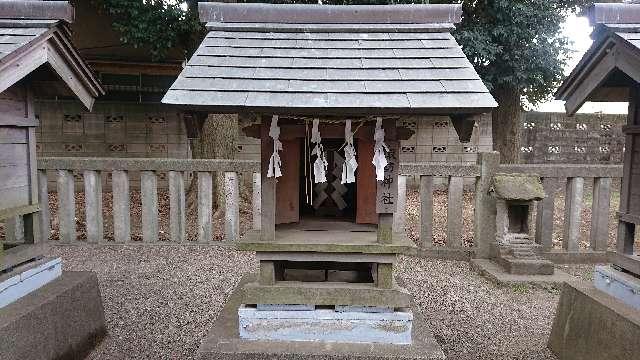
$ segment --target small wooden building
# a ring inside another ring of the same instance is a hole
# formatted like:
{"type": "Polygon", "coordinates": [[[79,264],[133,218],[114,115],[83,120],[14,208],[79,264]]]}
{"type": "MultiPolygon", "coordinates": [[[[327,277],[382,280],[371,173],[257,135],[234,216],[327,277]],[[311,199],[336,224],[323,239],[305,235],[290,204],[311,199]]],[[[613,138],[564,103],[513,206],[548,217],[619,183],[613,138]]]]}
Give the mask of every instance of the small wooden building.
{"type": "Polygon", "coordinates": [[[594,29],[592,36],[595,41],[577,66],[561,86],[556,95],[558,99],[566,101],[566,112],[571,115],[575,114],[586,101],[615,102],[629,102],[629,107],[627,125],[622,128],[626,138],[624,158],[624,169],[620,199],[617,251],[613,258],[614,265],[640,276],[640,256],[634,249],[634,243],[640,222],[640,4],[597,4],[590,9],[589,17],[594,29]]]}
{"type": "Polygon", "coordinates": [[[39,122],[34,113],[34,98],[54,94],[74,95],[90,110],[97,96],[103,95],[103,90],[70,41],[71,35],[69,24],[73,21],[74,13],[70,3],[63,1],[1,1],[0,7],[0,221],[23,215],[25,245],[13,244],[0,259],[0,272],[42,255],[43,250],[40,236],[38,180],[37,176],[35,128],[39,122]]]}
{"type": "MultiPolygon", "coordinates": [[[[245,235],[238,245],[241,250],[256,251],[260,262],[259,279],[244,286],[243,303],[252,306],[334,306],[363,306],[395,310],[410,307],[410,295],[393,281],[393,267],[398,253],[413,253],[415,247],[405,234],[392,233],[392,220],[397,208],[399,141],[412,135],[412,130],[397,125],[397,120],[410,115],[449,115],[461,139],[468,141],[477,115],[490,112],[496,103],[449,31],[461,20],[461,7],[456,5],[339,6],[200,3],[200,16],[209,31],[201,45],[164,98],[163,103],[178,105],[200,120],[208,113],[240,113],[253,115],[254,123],[244,128],[246,134],[260,139],[262,171],[261,230],[245,235]],[[353,145],[358,163],[354,181],[345,181],[344,164],[349,156],[344,148],[353,145]]],[[[244,333],[248,338],[275,339],[273,334],[244,333]]],[[[327,331],[315,338],[332,341],[339,332],[327,331]]],[[[291,338],[300,340],[310,332],[294,331],[291,338]]],[[[334,341],[353,341],[348,336],[334,341]]],[[[365,343],[368,337],[357,338],[365,343]]]]}

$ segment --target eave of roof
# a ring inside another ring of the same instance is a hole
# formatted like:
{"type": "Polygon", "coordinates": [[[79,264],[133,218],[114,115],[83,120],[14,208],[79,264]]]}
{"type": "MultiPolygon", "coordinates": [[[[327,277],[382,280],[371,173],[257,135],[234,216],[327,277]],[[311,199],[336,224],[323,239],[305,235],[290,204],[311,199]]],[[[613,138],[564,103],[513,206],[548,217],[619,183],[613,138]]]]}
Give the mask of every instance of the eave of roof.
{"type": "Polygon", "coordinates": [[[3,35],[0,49],[6,49],[5,55],[0,55],[0,92],[5,90],[37,69],[44,64],[49,64],[60,78],[88,109],[92,108],[95,98],[105,93],[98,81],[72,44],[70,40],[70,34],[66,24],[73,19],[73,10],[68,2],[56,1],[10,1],[6,8],[13,11],[0,15],[0,35],[3,35]],[[63,19],[46,19],[45,16],[56,16],[63,19]],[[48,15],[46,9],[53,10],[48,15]],[[7,18],[13,15],[17,18],[7,18]]]}
{"type": "Polygon", "coordinates": [[[210,32],[164,98],[162,102],[205,111],[225,112],[252,111],[268,113],[344,115],[383,114],[472,114],[488,112],[497,105],[450,33],[454,22],[460,21],[461,7],[452,5],[339,6],[200,3],[200,13],[210,32]]]}

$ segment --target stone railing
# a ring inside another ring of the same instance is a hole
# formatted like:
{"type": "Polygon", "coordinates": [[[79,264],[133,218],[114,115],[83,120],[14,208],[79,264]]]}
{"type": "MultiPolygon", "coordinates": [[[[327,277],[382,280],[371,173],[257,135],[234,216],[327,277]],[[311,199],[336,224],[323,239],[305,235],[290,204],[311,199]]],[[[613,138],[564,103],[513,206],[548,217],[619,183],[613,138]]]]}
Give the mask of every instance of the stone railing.
{"type": "MultiPolygon", "coordinates": [[[[419,219],[417,223],[421,252],[427,256],[463,258],[488,256],[491,242],[495,240],[495,227],[490,226],[491,213],[496,211],[488,192],[492,176],[496,173],[527,173],[541,175],[547,197],[538,203],[534,237],[550,260],[561,262],[605,261],[610,221],[610,205],[613,183],[622,177],[622,166],[608,165],[499,165],[496,153],[481,153],[476,165],[401,164],[399,183],[398,208],[406,208],[407,181],[410,176],[419,182],[419,219]],[[434,187],[436,178],[445,178],[448,187],[446,237],[444,246],[434,245],[434,187]],[[585,178],[594,178],[590,225],[590,247],[582,250],[579,245],[585,178]],[[463,193],[471,182],[475,188],[472,248],[463,243],[463,193]],[[562,193],[560,186],[566,183],[562,246],[554,247],[553,236],[556,197],[562,193]]],[[[130,180],[140,181],[142,239],[137,244],[158,243],[159,206],[158,201],[158,177],[167,175],[169,200],[169,243],[180,243],[186,241],[185,185],[190,177],[196,177],[197,190],[197,219],[192,220],[197,229],[197,244],[210,243],[212,238],[213,173],[225,173],[224,189],[226,202],[223,225],[225,241],[239,238],[239,174],[252,175],[252,228],[260,229],[260,188],[259,163],[251,161],[231,160],[118,159],[42,158],[38,160],[40,196],[43,205],[48,198],[47,174],[54,175],[57,191],[57,222],[60,244],[77,243],[76,221],[75,182],[82,180],[85,194],[84,209],[86,224],[86,241],[92,243],[105,243],[102,206],[103,176],[108,175],[112,196],[113,235],[110,244],[131,242],[130,180]]],[[[42,205],[42,234],[50,234],[51,215],[48,206],[42,205]]],[[[398,212],[394,219],[394,231],[403,231],[407,224],[405,212],[398,212]]]]}
{"type": "MultiPolygon", "coordinates": [[[[542,246],[543,255],[553,261],[561,263],[582,262],[606,262],[609,236],[610,212],[613,183],[622,177],[622,165],[576,165],[564,164],[542,165],[498,165],[499,157],[494,153],[481,153],[476,165],[454,165],[402,164],[400,169],[399,190],[399,207],[404,208],[406,201],[406,185],[408,175],[419,179],[420,220],[418,220],[420,244],[426,256],[459,258],[467,256],[489,257],[489,243],[495,240],[495,227],[488,226],[487,220],[491,211],[495,212],[495,203],[488,194],[491,178],[497,173],[535,174],[541,176],[547,197],[536,205],[535,241],[542,246]],[[446,246],[433,246],[433,190],[434,178],[448,178],[447,205],[446,246]],[[462,248],[463,215],[463,183],[475,183],[474,220],[474,246],[470,248],[462,248]],[[580,248],[579,243],[585,195],[584,190],[585,178],[593,179],[593,187],[589,225],[589,249],[580,248]],[[553,247],[555,212],[556,197],[562,193],[561,185],[565,185],[564,215],[561,247],[553,247]]],[[[401,212],[394,219],[394,226],[397,232],[406,227],[405,213],[401,212]]]]}
{"type": "MultiPolygon", "coordinates": [[[[89,243],[105,243],[103,219],[103,200],[102,178],[105,173],[109,173],[112,193],[113,239],[115,243],[129,243],[132,239],[131,228],[130,173],[139,173],[140,181],[142,243],[158,243],[159,237],[158,174],[166,174],[168,182],[169,204],[169,229],[171,242],[180,243],[186,241],[186,198],[185,183],[191,175],[197,178],[197,243],[209,243],[212,239],[213,173],[224,173],[224,190],[225,196],[224,219],[224,230],[225,240],[235,240],[239,238],[240,231],[239,220],[239,173],[253,174],[253,227],[260,227],[260,185],[259,166],[257,162],[238,160],[135,159],[97,158],[86,159],[74,158],[39,158],[38,162],[40,203],[48,203],[48,189],[47,172],[55,172],[57,189],[57,213],[60,243],[67,244],[77,242],[75,190],[75,182],[74,173],[82,175],[84,186],[84,207],[86,226],[86,238],[89,243]]],[[[48,206],[42,206],[42,234],[50,234],[51,215],[48,206]]]]}

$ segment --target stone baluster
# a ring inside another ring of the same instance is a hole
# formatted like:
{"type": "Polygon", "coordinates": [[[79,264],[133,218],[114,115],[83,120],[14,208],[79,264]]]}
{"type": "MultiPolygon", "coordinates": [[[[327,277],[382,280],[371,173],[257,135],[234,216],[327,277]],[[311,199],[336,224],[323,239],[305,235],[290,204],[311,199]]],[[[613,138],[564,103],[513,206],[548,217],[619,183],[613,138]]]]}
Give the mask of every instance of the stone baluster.
{"type": "Polygon", "coordinates": [[[213,194],[212,175],[208,172],[198,172],[197,176],[198,186],[198,241],[202,243],[207,243],[211,241],[213,236],[212,217],[213,194]]]}
{"type": "Polygon", "coordinates": [[[169,171],[168,177],[169,177],[170,216],[170,233],[171,241],[178,242],[185,242],[186,232],[185,194],[184,179],[182,172],[176,171],[169,171]]]}
{"type": "Polygon", "coordinates": [[[420,229],[420,247],[429,248],[433,246],[433,177],[431,176],[422,175],[420,178],[420,229]]]}
{"type": "Polygon", "coordinates": [[[261,228],[261,177],[260,173],[253,173],[253,179],[252,202],[252,218],[253,220],[252,225],[252,229],[259,231],[261,228]]]}
{"type": "Polygon", "coordinates": [[[157,182],[157,177],[155,171],[141,171],[142,219],[143,241],[147,243],[154,243],[158,241],[159,228],[158,227],[158,205],[157,182]]]}
{"type": "Polygon", "coordinates": [[[85,207],[87,242],[94,243],[102,242],[104,238],[103,233],[103,226],[102,185],[101,176],[98,171],[89,170],[85,170],[83,175],[84,181],[85,207]]]}
{"type": "Polygon", "coordinates": [[[130,242],[131,238],[130,213],[130,193],[129,176],[127,171],[117,170],[112,171],[112,185],[113,207],[113,216],[114,238],[115,242],[122,243],[130,242]]]}
{"type": "Polygon", "coordinates": [[[463,177],[457,177],[453,176],[449,178],[448,195],[447,222],[447,236],[446,243],[447,247],[462,247],[463,213],[463,177]]]}
{"type": "Polygon", "coordinates": [[[226,172],[224,180],[225,194],[225,241],[237,241],[239,238],[239,186],[237,173],[233,172],[226,172]]]}
{"type": "Polygon", "coordinates": [[[75,202],[74,179],[72,171],[68,170],[58,170],[57,182],[58,202],[58,209],[59,231],[60,241],[67,244],[76,241],[77,238],[75,216],[75,202]]]}
{"type": "Polygon", "coordinates": [[[565,201],[565,215],[564,222],[563,245],[563,250],[570,252],[577,252],[579,249],[578,242],[580,234],[580,227],[583,204],[583,191],[584,179],[580,177],[567,178],[565,201]]]}
{"type": "Polygon", "coordinates": [[[553,234],[554,224],[555,202],[556,193],[558,188],[559,179],[557,178],[546,177],[542,179],[543,186],[546,196],[545,198],[537,203],[537,212],[536,223],[535,242],[542,246],[543,251],[550,251],[553,247],[553,234]]]}
{"type": "Polygon", "coordinates": [[[398,175],[398,190],[397,209],[394,214],[393,223],[393,229],[394,233],[404,233],[406,224],[406,201],[407,193],[406,188],[407,176],[403,175],[398,175]]]}
{"type": "Polygon", "coordinates": [[[596,178],[594,181],[591,223],[590,242],[590,246],[593,251],[606,251],[608,246],[609,230],[609,217],[611,193],[611,178],[596,178]]]}
{"type": "Polygon", "coordinates": [[[42,241],[48,240],[51,232],[51,222],[50,224],[51,217],[51,213],[49,208],[48,185],[48,181],[47,174],[46,170],[38,170],[38,201],[40,205],[40,233],[42,237],[42,241]]]}

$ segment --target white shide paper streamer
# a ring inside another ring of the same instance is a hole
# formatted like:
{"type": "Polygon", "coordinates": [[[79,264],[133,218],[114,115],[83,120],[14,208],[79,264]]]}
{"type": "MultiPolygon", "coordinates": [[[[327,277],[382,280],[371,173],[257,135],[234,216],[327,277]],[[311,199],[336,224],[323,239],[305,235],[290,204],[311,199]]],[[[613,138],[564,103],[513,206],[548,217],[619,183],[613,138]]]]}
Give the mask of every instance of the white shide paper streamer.
{"type": "Polygon", "coordinates": [[[355,172],[358,166],[356,158],[356,151],[353,142],[353,134],[351,130],[351,120],[346,120],[345,127],[345,142],[346,144],[344,148],[345,160],[343,164],[341,184],[355,183],[356,179],[355,176],[355,172]]]}
{"type": "Polygon", "coordinates": [[[270,159],[267,177],[275,177],[277,178],[282,176],[281,169],[281,161],[279,153],[283,148],[281,141],[279,139],[280,133],[280,129],[278,126],[278,116],[274,115],[272,118],[269,135],[273,140],[274,148],[273,153],[270,159]]]}
{"type": "Polygon", "coordinates": [[[313,122],[311,142],[315,144],[315,146],[311,154],[317,156],[313,166],[314,178],[314,183],[323,183],[327,182],[326,177],[326,173],[328,164],[326,160],[325,153],[321,141],[322,140],[318,129],[319,123],[319,119],[314,119],[313,122]]]}
{"type": "Polygon", "coordinates": [[[376,170],[376,181],[384,181],[384,168],[387,166],[388,162],[385,156],[384,152],[390,150],[384,142],[385,132],[382,126],[382,119],[378,118],[376,122],[376,126],[374,136],[374,154],[372,162],[376,170]]]}

